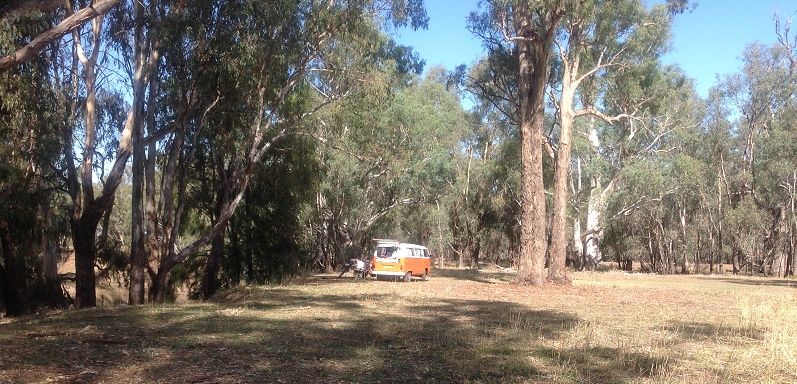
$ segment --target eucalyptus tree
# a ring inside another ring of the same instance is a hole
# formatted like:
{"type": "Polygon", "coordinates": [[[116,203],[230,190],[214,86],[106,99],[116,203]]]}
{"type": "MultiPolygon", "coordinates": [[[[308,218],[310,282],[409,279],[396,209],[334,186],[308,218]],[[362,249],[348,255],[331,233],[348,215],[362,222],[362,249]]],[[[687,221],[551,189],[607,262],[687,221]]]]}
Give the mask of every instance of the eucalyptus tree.
{"type": "Polygon", "coordinates": [[[471,30],[481,38],[491,51],[511,52],[517,61],[517,117],[521,143],[521,193],[522,199],[520,251],[518,259],[518,280],[541,286],[545,281],[544,271],[547,242],[546,225],[546,203],[543,178],[543,146],[545,142],[543,128],[545,117],[545,92],[553,43],[560,22],[567,11],[567,1],[544,1],[531,3],[526,1],[487,1],[484,14],[471,14],[471,30]]]}
{"type": "Polygon", "coordinates": [[[730,131],[734,139],[736,156],[725,160],[728,170],[728,229],[732,239],[734,272],[746,271],[784,276],[793,269],[794,219],[793,206],[794,164],[791,147],[794,142],[793,123],[795,118],[793,97],[797,88],[796,66],[797,58],[794,51],[797,41],[790,31],[790,25],[776,18],[776,34],[779,42],[772,46],[750,44],[743,55],[743,67],[740,73],[729,76],[717,87],[730,111],[730,131]],[[745,216],[760,219],[743,222],[736,219],[745,216]],[[752,238],[760,239],[755,244],[747,243],[752,238]]]}
{"type": "Polygon", "coordinates": [[[598,99],[599,92],[595,86],[603,81],[593,77],[606,77],[625,68],[647,61],[656,60],[665,47],[668,34],[669,21],[666,7],[662,5],[647,10],[645,4],[638,0],[622,1],[600,1],[576,2],[570,5],[562,21],[561,33],[555,39],[558,78],[552,81],[552,89],[558,89],[558,95],[552,95],[557,112],[557,121],[559,128],[559,138],[556,150],[551,231],[551,239],[548,250],[549,265],[548,280],[558,283],[568,283],[569,279],[565,265],[567,244],[568,193],[572,146],[573,124],[576,117],[592,115],[612,124],[622,119],[632,118],[627,113],[609,116],[605,113],[607,101],[598,99]],[[580,99],[581,105],[575,102],[580,99]]]}
{"type": "Polygon", "coordinates": [[[510,69],[518,64],[507,52],[494,51],[487,57],[480,60],[466,73],[462,67],[451,73],[441,83],[452,84],[459,83],[463,90],[475,97],[475,104],[469,114],[466,126],[461,130],[460,149],[454,152],[455,180],[440,204],[446,211],[447,229],[440,224],[437,229],[437,243],[445,253],[453,252],[460,267],[470,258],[472,266],[477,267],[482,255],[495,255],[497,261],[502,256],[514,262],[516,257],[519,216],[517,210],[509,207],[519,206],[518,155],[513,149],[517,149],[517,126],[515,118],[517,112],[515,75],[510,69]]]}
{"type": "MultiPolygon", "coordinates": [[[[529,162],[523,160],[523,207],[521,244],[527,248],[520,260],[536,260],[532,263],[519,265],[521,279],[529,278],[533,284],[541,284],[545,251],[545,206],[542,159],[543,150],[556,160],[553,187],[553,212],[550,231],[551,239],[548,250],[550,264],[548,279],[562,283],[568,281],[565,266],[568,193],[572,131],[575,117],[589,115],[610,125],[633,116],[628,111],[611,113],[612,100],[605,100],[606,75],[643,62],[656,60],[666,45],[670,18],[689,6],[686,1],[672,1],[649,10],[639,1],[605,1],[583,2],[552,1],[530,4],[523,2],[489,2],[485,15],[471,15],[471,30],[483,39],[490,52],[487,64],[496,72],[514,71],[509,74],[495,74],[488,80],[475,82],[475,93],[490,100],[521,127],[521,159],[532,159],[530,150],[540,157],[529,162]],[[559,94],[550,93],[553,103],[551,113],[556,113],[558,133],[551,127],[545,141],[542,128],[546,117],[545,92],[548,86],[559,94]],[[553,53],[556,57],[553,73],[557,77],[549,78],[549,56],[553,53]],[[517,66],[509,65],[503,57],[517,56],[517,66]],[[530,124],[533,119],[535,130],[524,129],[524,121],[530,124]],[[537,233],[538,244],[531,241],[530,233],[537,233]],[[532,183],[537,183],[536,195],[530,192],[532,183]],[[524,141],[534,136],[534,144],[524,141]],[[553,145],[558,134],[557,152],[553,145]]],[[[600,218],[588,215],[587,248],[597,253],[600,218]]],[[[589,141],[595,151],[601,150],[596,128],[589,130],[589,141]]],[[[594,196],[595,203],[605,202],[611,190],[594,196]]],[[[600,183],[593,179],[591,183],[597,187],[600,183]]]]}
{"type": "Polygon", "coordinates": [[[324,68],[311,72],[311,85],[317,95],[324,99],[336,101],[326,109],[306,121],[307,133],[318,142],[319,184],[312,213],[305,218],[308,231],[312,234],[316,244],[316,262],[329,271],[345,256],[358,257],[373,231],[403,204],[411,203],[402,193],[396,172],[407,149],[391,147],[398,125],[402,124],[403,133],[415,128],[399,121],[391,122],[387,115],[396,109],[400,93],[406,89],[414,75],[422,70],[423,64],[409,48],[397,44],[374,24],[340,42],[324,54],[324,68]]]}
{"type": "Polygon", "coordinates": [[[461,141],[465,152],[456,157],[460,164],[457,168],[457,175],[456,192],[450,202],[448,215],[451,238],[449,246],[456,255],[458,267],[462,268],[465,257],[471,258],[473,268],[477,267],[482,246],[483,233],[485,228],[485,211],[490,209],[489,196],[482,181],[489,170],[487,166],[491,150],[490,126],[481,124],[481,120],[471,123],[473,127],[461,141]]]}
{"type": "Polygon", "coordinates": [[[707,220],[704,230],[706,236],[705,241],[709,266],[709,273],[724,272],[723,264],[731,250],[725,216],[734,195],[729,172],[733,171],[740,162],[734,161],[735,141],[728,117],[732,114],[730,106],[722,102],[723,96],[720,88],[715,86],[710,92],[705,102],[705,110],[703,120],[701,125],[702,129],[701,142],[693,152],[695,156],[701,159],[711,171],[707,173],[705,189],[700,191],[704,216],[707,220]]]}
{"type": "Polygon", "coordinates": [[[795,106],[792,104],[778,112],[779,118],[771,127],[768,136],[761,141],[759,153],[760,157],[758,173],[764,176],[758,185],[762,208],[769,212],[769,220],[766,226],[763,253],[759,272],[780,277],[794,275],[797,270],[795,263],[795,255],[797,251],[797,212],[794,208],[797,204],[797,170],[797,152],[797,131],[793,128],[797,118],[795,106]]]}
{"type": "Polygon", "coordinates": [[[324,267],[329,268],[338,256],[357,257],[368,246],[371,237],[400,236],[425,241],[430,238],[432,222],[427,220],[453,181],[452,159],[460,134],[467,123],[458,99],[437,82],[409,77],[398,89],[384,88],[387,84],[378,80],[365,85],[358,91],[363,93],[349,97],[322,119],[326,123],[318,134],[322,140],[323,183],[318,193],[317,206],[320,222],[313,224],[319,240],[324,267]]]}
{"type": "Polygon", "coordinates": [[[789,23],[784,24],[776,18],[776,31],[779,43],[769,49],[769,53],[764,55],[769,65],[766,69],[766,75],[760,76],[758,82],[765,84],[771,81],[778,86],[773,89],[769,105],[770,123],[766,125],[762,133],[758,151],[758,162],[754,176],[760,180],[755,182],[757,191],[754,195],[760,208],[769,212],[769,220],[765,234],[764,247],[758,267],[758,272],[781,277],[795,273],[795,191],[797,159],[794,149],[797,132],[794,128],[794,124],[797,119],[797,106],[793,100],[797,91],[797,48],[797,37],[791,34],[789,23]]]}
{"type": "Polygon", "coordinates": [[[212,294],[216,287],[225,232],[231,218],[242,201],[260,163],[278,142],[296,133],[303,123],[336,98],[328,90],[339,91],[332,80],[346,73],[347,67],[334,67],[325,56],[343,41],[371,30],[380,22],[421,26],[427,21],[419,1],[349,2],[286,1],[263,3],[206,1],[186,4],[165,21],[162,33],[164,65],[161,89],[175,97],[162,98],[167,105],[158,119],[169,133],[159,145],[166,149],[160,184],[161,196],[157,215],[163,223],[157,233],[160,245],[155,267],[147,269],[151,279],[150,298],[155,301],[165,301],[170,271],[209,245],[215,249],[205,266],[205,296],[212,294]],[[186,197],[204,173],[204,168],[195,168],[196,161],[209,155],[215,174],[213,209],[199,233],[181,238],[191,206],[186,197]]]}
{"type": "Polygon", "coordinates": [[[644,269],[664,273],[702,271],[701,264],[708,262],[710,274],[721,268],[730,259],[734,272],[783,276],[791,273],[794,265],[794,153],[794,69],[796,60],[791,48],[795,43],[788,26],[778,24],[776,28],[779,40],[775,46],[752,44],[744,52],[742,70],[725,78],[712,89],[705,104],[697,101],[687,79],[672,69],[648,71],[642,83],[626,75],[614,81],[621,86],[609,88],[605,96],[615,95],[614,109],[627,112],[638,95],[645,95],[644,113],[626,121],[635,125],[628,136],[630,125],[625,125],[624,130],[603,129],[600,136],[603,144],[615,142],[622,143],[604,159],[616,168],[614,189],[609,198],[606,221],[607,235],[602,244],[620,260],[641,262],[644,269]]]}
{"type": "MultiPolygon", "coordinates": [[[[97,231],[100,221],[105,221],[101,237],[105,238],[108,232],[108,222],[116,191],[122,180],[127,160],[133,148],[131,136],[140,119],[138,108],[130,108],[125,119],[125,94],[131,95],[135,107],[142,102],[144,62],[136,61],[131,64],[131,92],[127,93],[125,87],[116,87],[114,82],[125,79],[118,76],[115,53],[109,47],[109,34],[125,34],[119,30],[112,32],[112,27],[104,15],[120,1],[35,2],[23,1],[11,4],[3,10],[3,22],[14,20],[26,12],[43,13],[51,23],[46,29],[37,31],[38,35],[27,42],[25,46],[3,59],[2,68],[9,68],[32,58],[47,45],[53,47],[45,52],[51,65],[48,80],[56,95],[55,99],[62,115],[58,122],[63,160],[53,164],[64,179],[66,193],[71,203],[69,210],[71,235],[75,256],[77,306],[83,307],[96,305],[95,287],[96,283],[95,269],[97,257],[97,231]],[[85,25],[90,20],[90,29],[85,25]]],[[[11,73],[20,69],[23,65],[12,68],[11,73]]],[[[105,241],[101,239],[100,248],[105,241]]]]}
{"type": "MultiPolygon", "coordinates": [[[[219,286],[234,286],[242,282],[250,284],[261,284],[269,282],[278,282],[314,268],[314,261],[316,243],[312,233],[307,230],[306,224],[314,213],[316,194],[322,181],[321,165],[317,161],[318,144],[313,138],[303,135],[292,135],[275,144],[275,150],[266,155],[258,167],[239,209],[231,219],[226,234],[225,254],[218,280],[219,286]]],[[[207,273],[199,266],[196,281],[201,282],[201,276],[207,273]]]]}
{"type": "MultiPolygon", "coordinates": [[[[92,18],[88,32],[80,27],[71,28],[71,35],[61,51],[53,54],[55,84],[65,83],[64,87],[59,87],[57,97],[63,108],[63,117],[60,123],[61,141],[64,162],[58,165],[66,181],[66,191],[71,201],[70,214],[70,226],[75,257],[76,283],[76,298],[78,307],[96,306],[95,286],[96,282],[95,269],[97,238],[97,228],[104,215],[109,212],[116,190],[122,181],[127,160],[132,150],[131,136],[138,116],[132,107],[125,117],[123,97],[119,91],[110,86],[109,76],[115,72],[108,67],[113,58],[108,54],[106,38],[107,26],[103,15],[92,18]],[[95,175],[100,177],[99,195],[95,194],[95,175]],[[76,156],[75,149],[81,150],[81,156],[76,156]]],[[[67,15],[79,14],[83,9],[72,8],[73,3],[65,3],[67,15]]],[[[134,90],[140,89],[141,76],[136,76],[131,83],[134,90]]],[[[143,64],[134,66],[134,73],[141,75],[143,64]]],[[[141,96],[141,92],[133,92],[134,105],[141,96]]]]}
{"type": "MultiPolygon", "coordinates": [[[[493,45],[488,55],[475,63],[469,72],[465,84],[465,89],[475,97],[477,104],[473,111],[475,122],[473,136],[480,145],[492,145],[492,151],[488,151],[481,159],[486,161],[487,172],[482,173],[483,179],[476,182],[487,186],[493,203],[491,209],[497,217],[496,228],[506,242],[505,248],[496,254],[496,261],[502,253],[515,264],[520,253],[520,233],[521,221],[520,212],[522,206],[520,184],[520,143],[518,125],[519,102],[517,92],[517,61],[506,47],[493,45]]],[[[552,148],[548,139],[544,147],[548,156],[552,157],[552,148]]],[[[476,151],[477,156],[482,152],[476,151]]]]}
{"type": "Polygon", "coordinates": [[[162,134],[155,126],[156,103],[158,94],[160,55],[160,45],[159,30],[167,14],[180,11],[156,0],[124,2],[116,9],[111,12],[109,19],[108,48],[117,59],[117,65],[127,70],[126,78],[131,87],[132,105],[131,103],[132,187],[130,212],[131,218],[131,230],[129,284],[128,304],[140,304],[144,303],[145,281],[145,272],[148,262],[145,241],[152,240],[155,230],[155,220],[152,216],[154,204],[154,179],[157,136],[162,134]],[[149,132],[148,144],[144,139],[149,132]]]}
{"type": "MultiPolygon", "coordinates": [[[[58,126],[61,112],[57,98],[57,85],[53,85],[50,57],[35,57],[10,71],[0,73],[0,309],[10,316],[37,310],[39,306],[64,304],[60,282],[57,272],[58,253],[57,240],[62,234],[64,217],[58,209],[60,181],[52,165],[58,161],[59,143],[58,126]]],[[[6,52],[52,25],[51,20],[30,13],[17,15],[13,21],[5,18],[0,23],[0,52],[6,52]]]]}
{"type": "MultiPolygon", "coordinates": [[[[579,153],[579,159],[585,159],[585,165],[576,168],[576,178],[587,177],[590,181],[589,193],[585,194],[576,189],[576,194],[587,200],[586,231],[580,234],[583,252],[582,267],[593,268],[602,260],[601,246],[605,229],[611,225],[614,232],[618,229],[617,221],[629,223],[638,219],[632,216],[646,214],[650,219],[648,224],[636,223],[635,227],[651,228],[661,223],[658,211],[639,211],[651,205],[664,204],[663,198],[674,193],[678,183],[665,183],[657,190],[654,174],[650,175],[651,181],[648,185],[634,184],[635,175],[643,175],[647,172],[668,172],[673,160],[670,156],[685,151],[684,136],[697,129],[700,114],[700,106],[691,84],[677,68],[661,67],[656,61],[648,61],[607,77],[603,95],[606,101],[606,112],[599,114],[600,118],[588,121],[582,135],[587,144],[579,146],[587,153],[579,153]]],[[[666,213],[676,208],[667,206],[666,213]]],[[[673,178],[678,175],[665,174],[673,178]]]]}
{"type": "MultiPolygon", "coordinates": [[[[400,124],[391,129],[402,129],[401,125],[415,125],[408,133],[414,138],[406,146],[408,153],[413,153],[416,158],[410,172],[409,191],[413,204],[400,207],[401,218],[408,219],[402,225],[403,231],[419,242],[434,244],[432,237],[435,215],[441,213],[438,208],[452,191],[452,186],[455,182],[457,164],[456,159],[461,147],[461,139],[471,124],[461,105],[457,92],[451,85],[450,73],[446,85],[428,77],[397,95],[394,116],[394,121],[400,124]]],[[[444,245],[438,242],[438,248],[444,245]]]]}

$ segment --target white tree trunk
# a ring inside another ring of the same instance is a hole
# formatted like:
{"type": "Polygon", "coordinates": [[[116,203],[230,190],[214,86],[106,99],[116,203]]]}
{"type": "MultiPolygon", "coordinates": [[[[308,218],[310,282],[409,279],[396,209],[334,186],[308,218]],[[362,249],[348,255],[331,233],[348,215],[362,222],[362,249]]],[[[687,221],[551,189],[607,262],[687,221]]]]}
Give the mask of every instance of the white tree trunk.
{"type": "Polygon", "coordinates": [[[617,178],[613,179],[605,188],[601,186],[600,178],[593,178],[587,212],[586,234],[584,242],[584,262],[587,269],[595,269],[602,260],[602,253],[600,247],[601,240],[602,242],[604,221],[608,200],[608,196],[613,192],[617,178]]]}
{"type": "MultiPolygon", "coordinates": [[[[574,215],[573,232],[573,237],[575,257],[574,259],[575,267],[579,269],[583,268],[582,264],[584,252],[584,242],[582,241],[581,220],[580,222],[581,214],[580,209],[576,208],[576,211],[574,215]]],[[[576,175],[575,180],[571,177],[571,187],[573,196],[577,196],[580,192],[582,188],[582,174],[581,159],[577,157],[576,166],[576,175]]]]}
{"type": "Polygon", "coordinates": [[[583,259],[584,251],[584,244],[581,239],[582,237],[580,218],[578,215],[578,213],[574,219],[573,228],[573,236],[575,256],[576,263],[580,263],[583,259]]]}

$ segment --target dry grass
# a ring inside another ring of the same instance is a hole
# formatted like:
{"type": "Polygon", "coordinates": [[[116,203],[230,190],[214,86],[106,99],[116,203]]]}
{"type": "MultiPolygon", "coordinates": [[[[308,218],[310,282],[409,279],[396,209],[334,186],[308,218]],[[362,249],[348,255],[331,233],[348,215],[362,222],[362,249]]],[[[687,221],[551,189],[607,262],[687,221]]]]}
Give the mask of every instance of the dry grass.
{"type": "Polygon", "coordinates": [[[264,382],[304,383],[325,382],[532,382],[599,383],[622,382],[656,383],[797,382],[797,281],[727,277],[630,275],[618,272],[576,274],[573,287],[524,287],[510,283],[512,276],[495,271],[445,270],[427,282],[399,283],[338,279],[331,275],[314,276],[296,284],[270,287],[244,287],[226,292],[211,303],[66,311],[22,318],[0,326],[0,382],[162,382],[209,383],[264,382]]]}

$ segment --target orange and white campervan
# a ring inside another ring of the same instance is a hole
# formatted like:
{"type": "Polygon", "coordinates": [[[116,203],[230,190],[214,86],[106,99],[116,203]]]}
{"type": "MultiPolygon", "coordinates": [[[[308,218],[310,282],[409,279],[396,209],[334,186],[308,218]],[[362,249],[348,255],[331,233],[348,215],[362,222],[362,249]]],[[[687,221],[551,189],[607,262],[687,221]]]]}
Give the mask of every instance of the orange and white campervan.
{"type": "Polygon", "coordinates": [[[376,248],[372,260],[372,269],[371,273],[378,278],[403,278],[403,281],[410,282],[413,276],[420,277],[425,281],[431,270],[431,258],[428,248],[418,245],[399,242],[395,240],[375,239],[376,243],[376,248]]]}

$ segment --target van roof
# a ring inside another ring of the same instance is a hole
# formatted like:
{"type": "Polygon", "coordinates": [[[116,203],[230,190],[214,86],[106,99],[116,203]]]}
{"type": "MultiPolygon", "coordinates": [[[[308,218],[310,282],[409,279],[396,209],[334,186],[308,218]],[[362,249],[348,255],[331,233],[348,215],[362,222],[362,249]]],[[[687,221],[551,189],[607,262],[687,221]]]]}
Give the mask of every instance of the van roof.
{"type": "Polygon", "coordinates": [[[373,239],[373,241],[377,242],[377,246],[394,246],[408,248],[418,248],[427,249],[427,247],[420,245],[408,243],[403,243],[396,240],[388,239],[373,239]]]}

